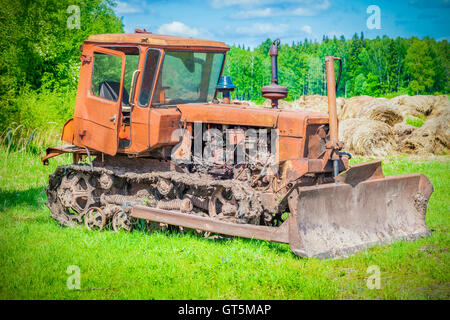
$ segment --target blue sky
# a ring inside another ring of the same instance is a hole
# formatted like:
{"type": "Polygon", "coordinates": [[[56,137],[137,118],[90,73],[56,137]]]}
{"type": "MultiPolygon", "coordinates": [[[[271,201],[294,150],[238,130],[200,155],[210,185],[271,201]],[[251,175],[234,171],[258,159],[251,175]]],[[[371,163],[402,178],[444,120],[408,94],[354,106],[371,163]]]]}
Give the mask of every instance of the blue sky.
{"type": "Polygon", "coordinates": [[[408,37],[415,36],[421,38],[429,36],[439,40],[444,39],[450,40],[450,0],[372,0],[368,1],[360,0],[214,0],[159,1],[151,0],[119,0],[114,10],[124,23],[126,32],[134,32],[135,27],[156,33],[179,35],[223,41],[229,44],[244,44],[253,48],[268,38],[280,38],[282,42],[289,43],[307,38],[320,41],[323,35],[351,38],[354,33],[364,32],[366,39],[384,35],[408,37]],[[377,5],[380,11],[380,29],[368,28],[367,21],[374,11],[366,12],[370,5],[377,5]]]}

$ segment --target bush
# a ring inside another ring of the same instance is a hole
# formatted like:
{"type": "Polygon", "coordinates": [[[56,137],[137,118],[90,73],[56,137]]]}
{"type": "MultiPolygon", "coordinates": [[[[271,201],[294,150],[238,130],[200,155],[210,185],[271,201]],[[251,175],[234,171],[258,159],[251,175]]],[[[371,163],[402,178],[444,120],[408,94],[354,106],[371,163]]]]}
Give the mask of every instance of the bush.
{"type": "Polygon", "coordinates": [[[30,148],[34,146],[41,148],[58,142],[60,133],[65,122],[73,116],[76,95],[76,91],[53,91],[43,90],[37,91],[25,90],[17,96],[2,100],[0,107],[1,107],[0,142],[8,146],[12,149],[30,148]]]}

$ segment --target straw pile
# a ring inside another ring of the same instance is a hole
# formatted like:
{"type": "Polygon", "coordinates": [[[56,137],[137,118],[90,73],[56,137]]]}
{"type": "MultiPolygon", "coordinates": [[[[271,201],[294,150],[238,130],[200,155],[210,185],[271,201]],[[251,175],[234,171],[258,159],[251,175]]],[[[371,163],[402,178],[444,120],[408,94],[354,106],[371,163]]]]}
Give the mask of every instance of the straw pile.
{"type": "MultiPolygon", "coordinates": [[[[286,101],[282,100],[279,100],[279,107],[284,109],[305,110],[310,110],[327,113],[328,111],[328,100],[327,96],[315,95],[308,96],[303,96],[296,100],[291,102],[286,101]]],[[[345,102],[345,98],[337,98],[336,103],[338,114],[342,108],[345,102]]],[[[271,107],[271,100],[266,100],[263,104],[264,107],[271,107]]]]}
{"type": "Polygon", "coordinates": [[[422,126],[423,127],[413,129],[411,133],[403,132],[403,136],[399,136],[398,138],[399,147],[401,152],[419,154],[441,154],[448,153],[450,146],[450,129],[449,125],[450,121],[450,112],[446,112],[440,116],[427,120],[422,126]]]}
{"type": "MultiPolygon", "coordinates": [[[[340,121],[340,139],[345,142],[345,150],[357,155],[375,157],[381,157],[399,152],[420,155],[448,153],[450,148],[450,103],[446,95],[434,96],[418,95],[420,96],[400,96],[390,99],[365,96],[352,97],[348,99],[338,98],[337,103],[338,117],[340,121]],[[412,126],[408,120],[415,117],[424,120],[423,125],[412,126]]],[[[280,100],[280,108],[303,110],[313,110],[327,113],[328,107],[328,101],[326,96],[315,95],[311,96],[304,96],[293,102],[287,102],[280,100]]],[[[270,106],[270,101],[265,101],[264,106],[270,106]]]]}
{"type": "Polygon", "coordinates": [[[352,154],[361,156],[378,157],[382,157],[394,153],[397,147],[393,130],[389,125],[383,122],[374,120],[352,118],[341,121],[339,125],[339,139],[345,143],[344,149],[352,154]]]}

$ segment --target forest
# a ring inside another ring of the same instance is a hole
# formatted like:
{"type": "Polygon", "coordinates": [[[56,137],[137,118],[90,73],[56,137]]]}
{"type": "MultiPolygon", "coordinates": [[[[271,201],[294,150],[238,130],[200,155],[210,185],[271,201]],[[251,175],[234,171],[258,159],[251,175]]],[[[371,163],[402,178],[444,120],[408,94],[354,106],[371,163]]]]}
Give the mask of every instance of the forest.
{"type": "MultiPolygon", "coordinates": [[[[115,0],[47,0],[38,2],[29,0],[3,0],[0,10],[0,131],[4,132],[14,124],[32,129],[46,127],[51,123],[57,126],[72,116],[80,64],[80,45],[92,34],[125,32],[121,19],[114,14],[115,0]],[[70,28],[69,22],[75,12],[71,9],[74,5],[79,7],[80,27],[70,28]]],[[[449,45],[446,40],[440,41],[430,38],[391,38],[387,36],[367,40],[362,33],[355,33],[352,39],[323,37],[321,42],[306,39],[291,43],[282,43],[279,52],[279,82],[290,90],[287,100],[294,100],[303,95],[326,94],[324,66],[324,57],[330,55],[342,57],[343,68],[338,95],[345,98],[359,95],[382,96],[394,96],[404,94],[446,94],[449,89],[449,45]]],[[[230,75],[237,88],[233,97],[263,103],[260,88],[270,83],[270,57],[268,52],[273,39],[268,39],[252,50],[244,45],[232,45],[227,57],[223,74],[230,75]]]]}
{"type": "MultiPolygon", "coordinates": [[[[282,44],[279,50],[279,82],[288,88],[289,92],[288,100],[294,100],[303,95],[326,94],[325,56],[336,56],[342,58],[343,66],[338,95],[346,98],[359,95],[382,96],[394,96],[404,94],[414,95],[421,94],[444,94],[448,92],[449,86],[449,45],[446,40],[440,41],[431,38],[419,39],[415,37],[407,39],[399,37],[393,39],[387,36],[379,37],[372,39],[365,39],[363,32],[355,33],[351,40],[344,37],[330,39],[324,35],[322,42],[312,42],[307,39],[289,44],[282,44]]],[[[268,53],[272,40],[268,39],[252,51],[243,45],[233,46],[230,51],[224,73],[230,75],[238,88],[235,94],[238,98],[258,101],[262,99],[260,88],[270,82],[270,57],[268,53]]]]}

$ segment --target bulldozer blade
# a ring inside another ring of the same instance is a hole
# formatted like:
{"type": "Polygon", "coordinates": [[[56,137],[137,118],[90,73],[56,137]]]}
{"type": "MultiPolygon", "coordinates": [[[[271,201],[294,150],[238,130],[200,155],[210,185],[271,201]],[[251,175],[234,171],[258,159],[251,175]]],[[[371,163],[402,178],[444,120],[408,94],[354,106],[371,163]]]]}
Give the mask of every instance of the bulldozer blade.
{"type": "Polygon", "coordinates": [[[320,185],[296,188],[289,197],[288,201],[292,217],[289,233],[290,248],[297,255],[307,257],[332,258],[344,257],[356,252],[375,245],[386,244],[398,240],[412,240],[432,234],[425,222],[425,216],[428,200],[433,190],[432,185],[426,176],[421,174],[411,174],[383,177],[376,163],[372,163],[368,167],[373,174],[366,176],[367,180],[363,181],[351,177],[355,172],[364,170],[363,166],[357,166],[352,174],[349,169],[347,176],[337,180],[348,181],[320,185]]]}

